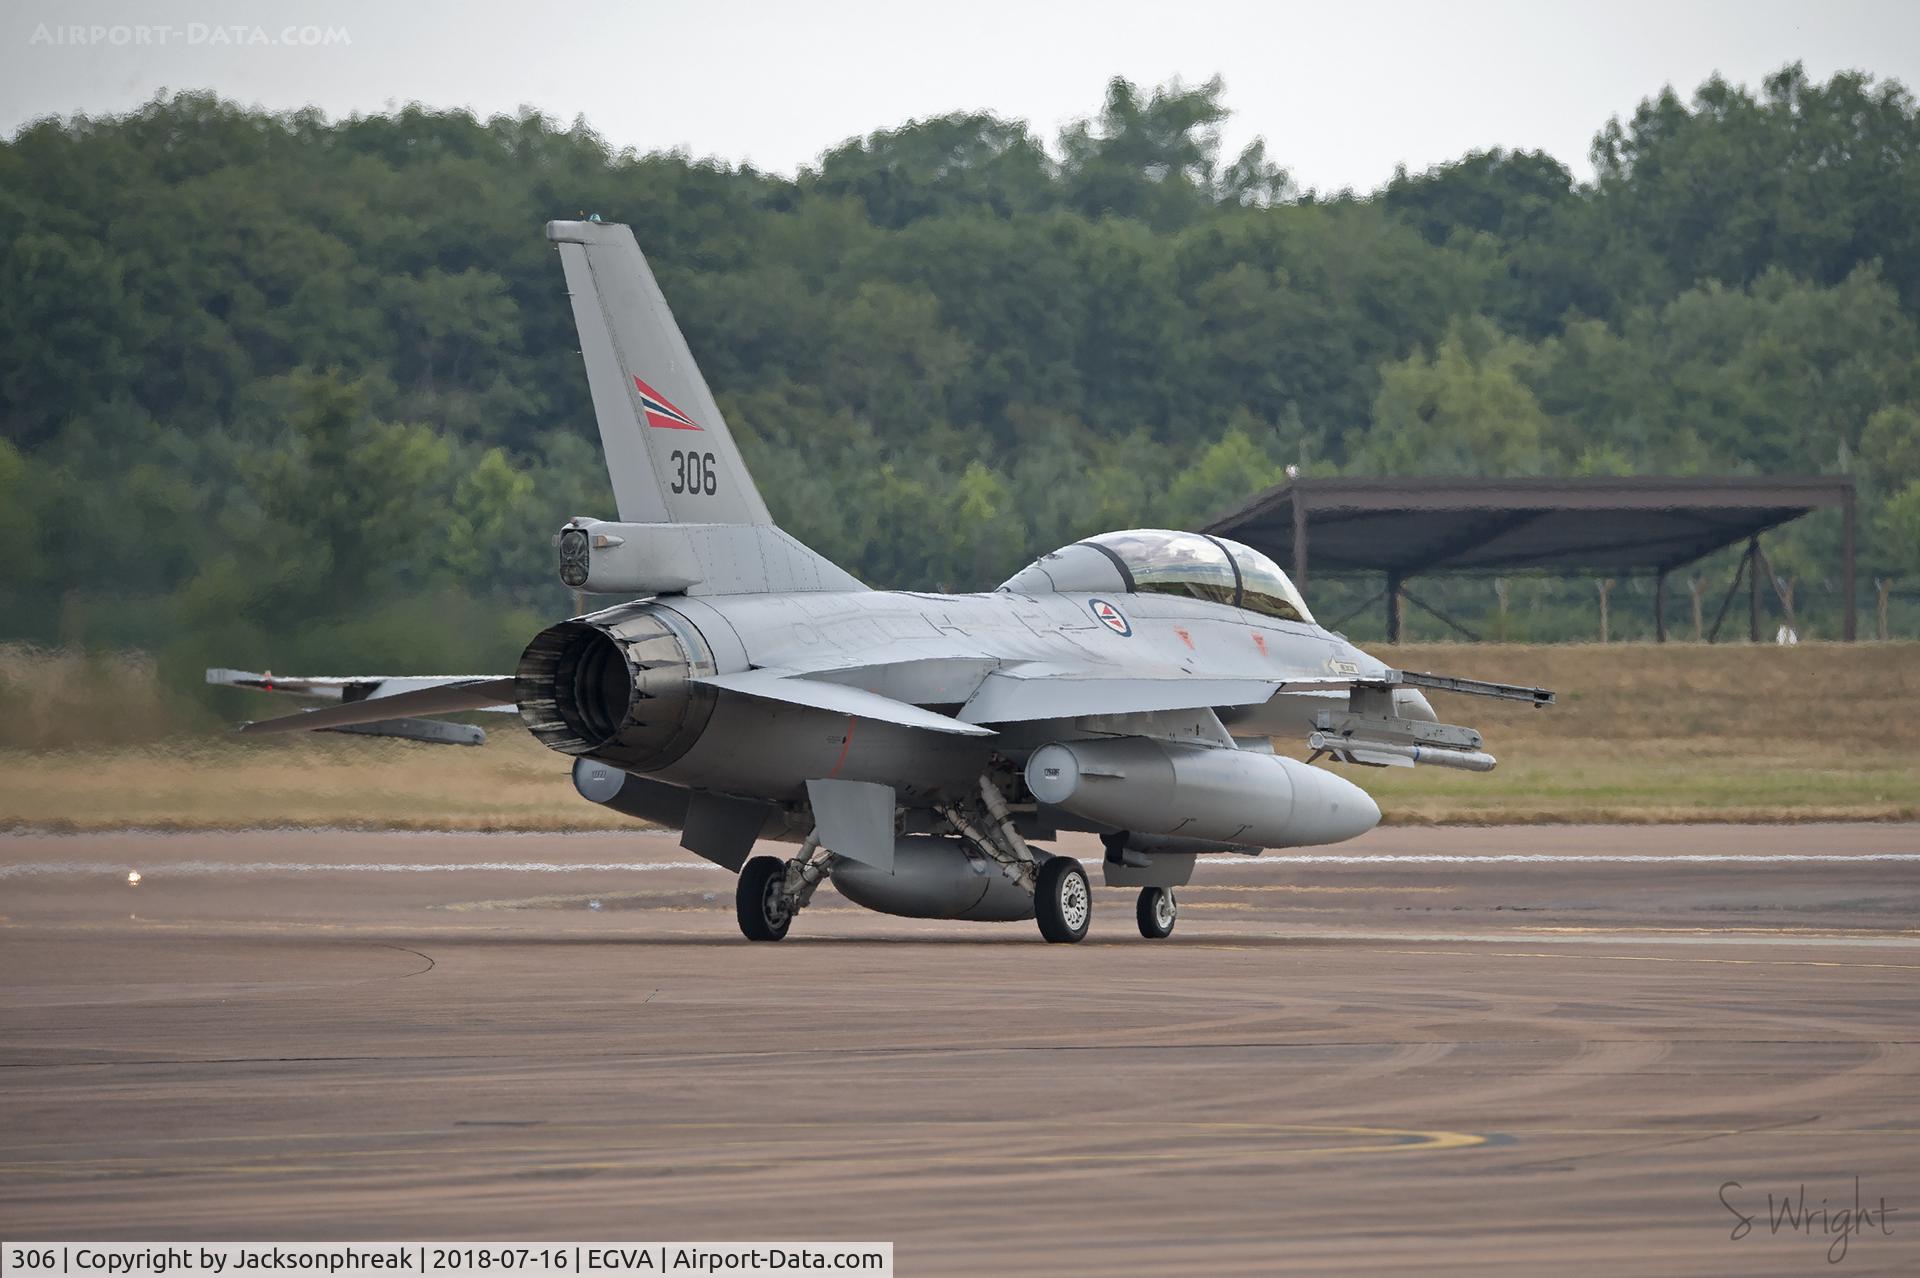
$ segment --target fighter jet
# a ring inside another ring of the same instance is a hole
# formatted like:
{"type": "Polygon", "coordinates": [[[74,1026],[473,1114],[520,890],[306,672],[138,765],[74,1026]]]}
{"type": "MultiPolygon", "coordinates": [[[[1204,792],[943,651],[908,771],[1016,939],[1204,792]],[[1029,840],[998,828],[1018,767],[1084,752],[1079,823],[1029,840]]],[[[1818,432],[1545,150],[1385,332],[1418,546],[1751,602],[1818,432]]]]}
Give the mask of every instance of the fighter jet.
{"type": "Polygon", "coordinates": [[[1139,889],[1135,919],[1143,937],[1169,937],[1198,856],[1337,843],[1372,829],[1381,812],[1362,788],[1316,763],[1492,769],[1477,731],[1440,723],[1423,692],[1438,690],[1549,704],[1549,691],[1394,670],[1318,624],[1286,573],[1263,553],[1221,537],[1137,528],[1092,536],[1041,556],[990,592],[955,594],[873,590],[776,527],[632,232],[594,219],[548,224],[565,277],[619,519],[571,518],[555,536],[558,577],[571,591],[614,601],[534,634],[511,675],[297,678],[210,669],[208,681],[326,698],[339,704],[243,726],[245,734],[336,729],[444,742],[478,742],[481,729],[432,717],[471,709],[515,713],[538,741],[572,759],[573,782],[584,799],[678,831],[684,848],[737,873],[737,922],[748,940],[779,941],[825,881],[861,907],[916,918],[1035,922],[1047,942],[1077,942],[1088,933],[1094,898],[1082,863],[1044,847],[1066,830],[1100,836],[1105,884],[1139,889]],[[798,845],[790,856],[752,855],[759,842],[798,845]]]}

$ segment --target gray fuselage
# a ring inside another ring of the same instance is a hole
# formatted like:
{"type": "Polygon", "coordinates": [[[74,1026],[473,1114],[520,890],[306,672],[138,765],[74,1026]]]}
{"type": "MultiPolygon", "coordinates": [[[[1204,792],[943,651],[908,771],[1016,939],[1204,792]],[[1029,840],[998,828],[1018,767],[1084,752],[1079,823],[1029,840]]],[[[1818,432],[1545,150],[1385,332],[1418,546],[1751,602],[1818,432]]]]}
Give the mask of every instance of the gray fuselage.
{"type": "MultiPolygon", "coordinates": [[[[1314,624],[1280,620],[1219,603],[1167,594],[1027,595],[999,592],[956,595],[878,592],[664,598],[646,606],[678,613],[705,638],[718,674],[764,667],[877,672],[913,657],[922,668],[944,658],[963,671],[973,659],[1054,665],[1089,675],[1277,680],[1345,675],[1378,676],[1387,668],[1343,638],[1314,624]],[[1095,617],[1096,599],[1116,608],[1130,633],[1123,633],[1095,617]]],[[[1072,721],[1042,720],[1003,725],[992,737],[950,737],[854,716],[722,692],[705,729],[681,757],[645,774],[678,785],[776,800],[800,800],[808,778],[827,777],[892,784],[908,806],[970,789],[994,753],[1016,760],[1049,741],[1076,734],[1072,721]]],[[[1318,711],[1346,707],[1346,693],[1282,692],[1263,704],[1217,707],[1220,720],[1236,737],[1305,737],[1318,711]]],[[[1405,689],[1397,700],[1402,714],[1431,720],[1433,714],[1417,692],[1405,689]]],[[[963,703],[972,689],[956,686],[950,705],[963,703]]]]}

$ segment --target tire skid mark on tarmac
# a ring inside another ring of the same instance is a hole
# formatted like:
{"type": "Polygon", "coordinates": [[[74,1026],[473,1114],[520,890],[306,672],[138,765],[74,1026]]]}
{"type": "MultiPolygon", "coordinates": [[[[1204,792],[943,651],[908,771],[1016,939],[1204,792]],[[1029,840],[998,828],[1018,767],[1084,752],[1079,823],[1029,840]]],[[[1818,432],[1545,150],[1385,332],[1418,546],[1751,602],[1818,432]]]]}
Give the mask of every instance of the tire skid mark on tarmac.
{"type": "MultiPolygon", "coordinates": [[[[855,1167],[865,1176],[892,1165],[906,1172],[930,1166],[1047,1167],[1110,1163],[1198,1163],[1215,1166],[1225,1159],[1273,1161],[1306,1158],[1453,1151],[1485,1145],[1489,1137],[1472,1133],[1354,1125],[1306,1125],[1197,1121],[1072,1119],[1058,1123],[1086,1145],[1089,1132],[1131,1144],[1145,1131],[1160,1127],[1180,1136],[1235,1141],[1293,1137],[1337,1139],[1346,1143],[1300,1146],[1199,1144],[1183,1149],[1060,1149],[1060,1134],[1024,1124],[1018,1136],[1036,1149],[1010,1148],[1003,1133],[972,1151],[919,1153],[920,1136],[891,1142],[911,1146],[896,1153],[877,1152],[874,1140],[852,1140],[847,1154],[765,1156],[767,1129],[844,1130],[846,1125],[810,1122],[656,1124],[655,1129],[704,1133],[739,1130],[751,1133],[736,1141],[709,1141],[697,1151],[675,1151],[669,1156],[697,1164],[699,1171],[855,1167]],[[761,1155],[744,1158],[731,1152],[736,1148],[761,1155]]],[[[284,1163],[271,1154],[236,1161],[176,1163],[156,1158],[125,1157],[0,1163],[0,1177],[70,1177],[221,1175],[297,1175],[340,1170],[358,1160],[353,1170],[391,1174],[441,1167],[446,1151],[416,1147],[409,1149],[309,1151],[300,1163],[284,1163]],[[373,1167],[364,1160],[401,1160],[373,1167]]],[[[558,1171],[612,1171],[659,1167],[663,1151],[644,1144],[625,1157],[538,1163],[536,1170],[549,1175],[558,1171]]],[[[978,1123],[931,1120],[889,1122],[889,1131],[933,1129],[947,1146],[956,1135],[992,1136],[978,1123]]],[[[482,1151],[491,1159],[572,1153],[569,1147],[550,1145],[486,1145],[482,1151]]]]}
{"type": "MultiPolygon", "coordinates": [[[[860,1060],[978,1057],[984,1055],[1019,1055],[1085,1053],[1208,1053],[1230,1051],[1313,1052],[1339,1050],[1536,1046],[1568,1042],[1565,1021],[1542,1015],[1475,1019],[1479,1025],[1508,1021],[1520,1024],[1541,1024],[1554,1031],[1523,1036],[1487,1036],[1467,1038],[1242,1040],[1211,1043],[1158,1042],[957,1044],[892,1047],[853,1047],[786,1048],[748,1051],[644,1052],[630,1051],[571,1053],[568,1061],[604,1061],[713,1069],[731,1065],[758,1066],[783,1060],[812,1063],[826,1057],[860,1060]]],[[[319,1056],[315,1055],[0,1062],[0,1069],[13,1070],[297,1064],[515,1062],[536,1066],[551,1065],[549,1057],[523,1052],[319,1056]]],[[[1803,1038],[1667,1038],[1673,1045],[1791,1046],[1809,1041],[1803,1038]]],[[[1920,1046],[1920,1039],[1850,1039],[1846,1041],[1892,1049],[1920,1046]]],[[[1583,1036],[1581,1042],[1624,1045],[1646,1041],[1638,1037],[1583,1036]]]]}
{"type": "Polygon", "coordinates": [[[1498,1170],[1504,1173],[1530,1171],[1545,1167],[1560,1167],[1625,1154],[1736,1137],[1784,1131],[1817,1123],[1821,1116],[1816,1114],[1741,1128],[1701,1133],[1668,1133],[1666,1139],[1639,1142],[1585,1153],[1567,1154],[1504,1166],[1498,1170]]]}
{"type": "Polygon", "coordinates": [[[411,955],[424,961],[425,966],[396,976],[370,978],[371,981],[398,980],[423,975],[433,970],[436,965],[435,960],[421,952],[402,945],[387,943],[379,947],[411,955]]]}

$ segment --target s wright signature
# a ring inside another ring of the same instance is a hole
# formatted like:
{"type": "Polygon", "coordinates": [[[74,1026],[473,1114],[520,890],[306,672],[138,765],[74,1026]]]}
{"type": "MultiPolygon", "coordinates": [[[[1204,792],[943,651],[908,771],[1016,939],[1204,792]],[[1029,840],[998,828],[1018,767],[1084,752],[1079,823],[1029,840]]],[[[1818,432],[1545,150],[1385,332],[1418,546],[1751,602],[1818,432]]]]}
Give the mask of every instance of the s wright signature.
{"type": "Polygon", "coordinates": [[[1872,1231],[1888,1237],[1895,1233],[1890,1219],[1902,1209],[1888,1205],[1885,1195],[1878,1198],[1876,1207],[1863,1204],[1860,1177],[1854,1176],[1851,1203],[1832,1204],[1824,1197],[1809,1205],[1806,1185],[1802,1183],[1793,1194],[1766,1193],[1764,1214],[1759,1213],[1758,1195],[1745,1193],[1741,1181],[1725,1181],[1719,1188],[1719,1202],[1736,1219],[1729,1236],[1735,1242],[1752,1235],[1757,1220],[1763,1223],[1772,1237],[1787,1234],[1829,1239],[1826,1255],[1829,1264],[1838,1264],[1846,1257],[1851,1240],[1872,1231]]]}

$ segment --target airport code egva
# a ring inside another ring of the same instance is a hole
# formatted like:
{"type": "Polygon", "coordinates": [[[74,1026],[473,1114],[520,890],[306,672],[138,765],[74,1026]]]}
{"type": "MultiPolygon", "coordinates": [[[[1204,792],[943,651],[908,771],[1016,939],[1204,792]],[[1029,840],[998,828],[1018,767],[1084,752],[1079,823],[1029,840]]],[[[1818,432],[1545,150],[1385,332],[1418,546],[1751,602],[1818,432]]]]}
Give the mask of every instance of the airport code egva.
{"type": "Polygon", "coordinates": [[[527,1276],[609,1274],[753,1276],[804,1273],[854,1273],[892,1278],[894,1245],[890,1242],[805,1242],[326,1243],[112,1243],[60,1242],[0,1243],[0,1278],[50,1278],[59,1274],[92,1278],[159,1278],[188,1274],[212,1278],[234,1274],[293,1273],[324,1274],[332,1278],[388,1278],[395,1274],[433,1274],[443,1278],[510,1273],[527,1276]]]}

